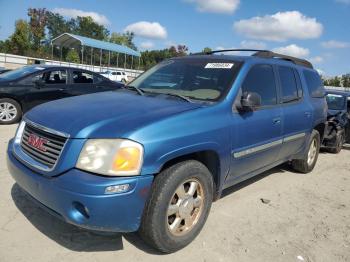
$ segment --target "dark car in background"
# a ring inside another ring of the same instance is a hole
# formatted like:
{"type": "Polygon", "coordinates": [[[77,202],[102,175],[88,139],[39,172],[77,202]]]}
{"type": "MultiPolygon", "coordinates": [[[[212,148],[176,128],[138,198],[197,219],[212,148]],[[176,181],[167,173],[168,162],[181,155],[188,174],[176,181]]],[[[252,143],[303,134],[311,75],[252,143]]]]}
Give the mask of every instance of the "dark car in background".
{"type": "Polygon", "coordinates": [[[21,115],[37,105],[50,101],[67,97],[94,93],[118,89],[124,85],[117,83],[110,80],[105,77],[90,71],[82,69],[58,66],[37,65],[28,66],[12,71],[0,75],[0,124],[12,124],[17,122],[21,119],[21,115]]]}
{"type": "Polygon", "coordinates": [[[329,151],[333,153],[339,153],[342,148],[344,143],[350,143],[350,92],[333,90],[328,90],[326,97],[328,108],[328,113],[325,137],[323,142],[323,146],[329,151]]]}

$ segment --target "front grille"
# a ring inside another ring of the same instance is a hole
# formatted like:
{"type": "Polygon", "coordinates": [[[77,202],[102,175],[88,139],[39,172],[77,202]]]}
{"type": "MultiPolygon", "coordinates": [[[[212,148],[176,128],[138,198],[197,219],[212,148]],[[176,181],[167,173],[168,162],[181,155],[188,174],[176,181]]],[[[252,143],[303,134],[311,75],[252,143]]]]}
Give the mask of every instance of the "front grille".
{"type": "Polygon", "coordinates": [[[33,159],[43,165],[50,169],[54,167],[58,160],[66,142],[67,138],[54,134],[33,126],[27,123],[26,124],[22,137],[21,143],[21,147],[24,153],[25,153],[33,159]],[[35,146],[29,141],[29,137],[33,137],[34,136],[41,139],[45,142],[43,142],[41,147],[35,146]]]}

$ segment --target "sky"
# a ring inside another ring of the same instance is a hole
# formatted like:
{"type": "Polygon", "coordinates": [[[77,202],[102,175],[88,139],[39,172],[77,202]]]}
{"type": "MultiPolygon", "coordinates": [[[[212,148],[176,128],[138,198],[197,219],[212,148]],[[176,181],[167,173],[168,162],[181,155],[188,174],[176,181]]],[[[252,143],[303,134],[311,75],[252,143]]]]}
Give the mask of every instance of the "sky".
{"type": "Polygon", "coordinates": [[[106,26],[110,32],[120,32],[131,31],[135,33],[135,42],[139,50],[163,49],[173,45],[184,44],[189,47],[190,52],[200,52],[205,46],[213,49],[236,48],[248,48],[267,49],[286,54],[308,59],[326,76],[331,76],[350,73],[350,0],[204,0],[104,0],[0,0],[0,39],[4,40],[13,33],[15,21],[19,19],[28,19],[27,12],[28,7],[44,8],[59,13],[65,17],[90,16],[97,22],[106,26]]]}

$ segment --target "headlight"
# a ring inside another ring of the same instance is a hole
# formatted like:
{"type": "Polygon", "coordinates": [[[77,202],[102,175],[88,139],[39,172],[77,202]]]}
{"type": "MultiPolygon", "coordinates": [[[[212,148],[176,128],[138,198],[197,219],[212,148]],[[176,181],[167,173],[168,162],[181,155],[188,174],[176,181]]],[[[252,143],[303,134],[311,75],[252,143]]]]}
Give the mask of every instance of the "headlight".
{"type": "Polygon", "coordinates": [[[125,176],[138,175],[141,169],[143,157],[143,146],[140,144],[133,141],[121,139],[91,139],[86,142],[80,154],[76,167],[83,170],[103,175],[112,176],[125,176]]]}

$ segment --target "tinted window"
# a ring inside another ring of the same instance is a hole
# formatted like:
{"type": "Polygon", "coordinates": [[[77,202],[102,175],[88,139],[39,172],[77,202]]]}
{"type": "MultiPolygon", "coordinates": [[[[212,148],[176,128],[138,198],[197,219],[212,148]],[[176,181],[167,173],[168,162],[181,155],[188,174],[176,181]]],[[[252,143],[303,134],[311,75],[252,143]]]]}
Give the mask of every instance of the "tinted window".
{"type": "Polygon", "coordinates": [[[322,81],[320,77],[316,72],[308,71],[304,70],[304,74],[307,85],[309,92],[309,94],[313,97],[324,97],[325,93],[324,88],[322,81]]]}
{"type": "Polygon", "coordinates": [[[281,83],[282,91],[282,99],[283,103],[286,103],[298,99],[298,91],[294,71],[292,68],[282,66],[277,70],[279,70],[279,74],[281,83]]]}
{"type": "Polygon", "coordinates": [[[76,83],[84,84],[85,83],[93,83],[93,75],[89,73],[80,71],[73,71],[73,82],[76,83]]]}
{"type": "Polygon", "coordinates": [[[301,98],[303,97],[303,92],[302,85],[299,73],[297,70],[294,70],[295,77],[297,82],[298,93],[298,97],[301,98]]]}
{"type": "Polygon", "coordinates": [[[261,96],[261,105],[264,106],[274,105],[277,104],[277,94],[276,87],[275,78],[272,66],[268,65],[255,65],[249,72],[247,76],[242,85],[242,90],[243,94],[246,92],[255,92],[261,96]]]}
{"type": "Polygon", "coordinates": [[[117,72],[117,75],[121,75],[121,73],[119,72],[117,72]]]}
{"type": "Polygon", "coordinates": [[[32,77],[32,76],[25,79],[21,81],[21,84],[27,84],[27,85],[31,84],[35,81],[39,80],[43,80],[45,84],[49,85],[52,84],[66,84],[67,80],[67,74],[66,70],[55,70],[51,71],[46,71],[40,74],[38,74],[32,77]]]}
{"type": "Polygon", "coordinates": [[[218,100],[230,87],[235,75],[234,73],[239,64],[229,60],[217,59],[213,58],[209,59],[191,58],[184,58],[165,61],[152,68],[133,81],[130,85],[143,89],[146,92],[160,94],[172,94],[185,96],[193,99],[213,101],[214,100],[218,100]]]}

